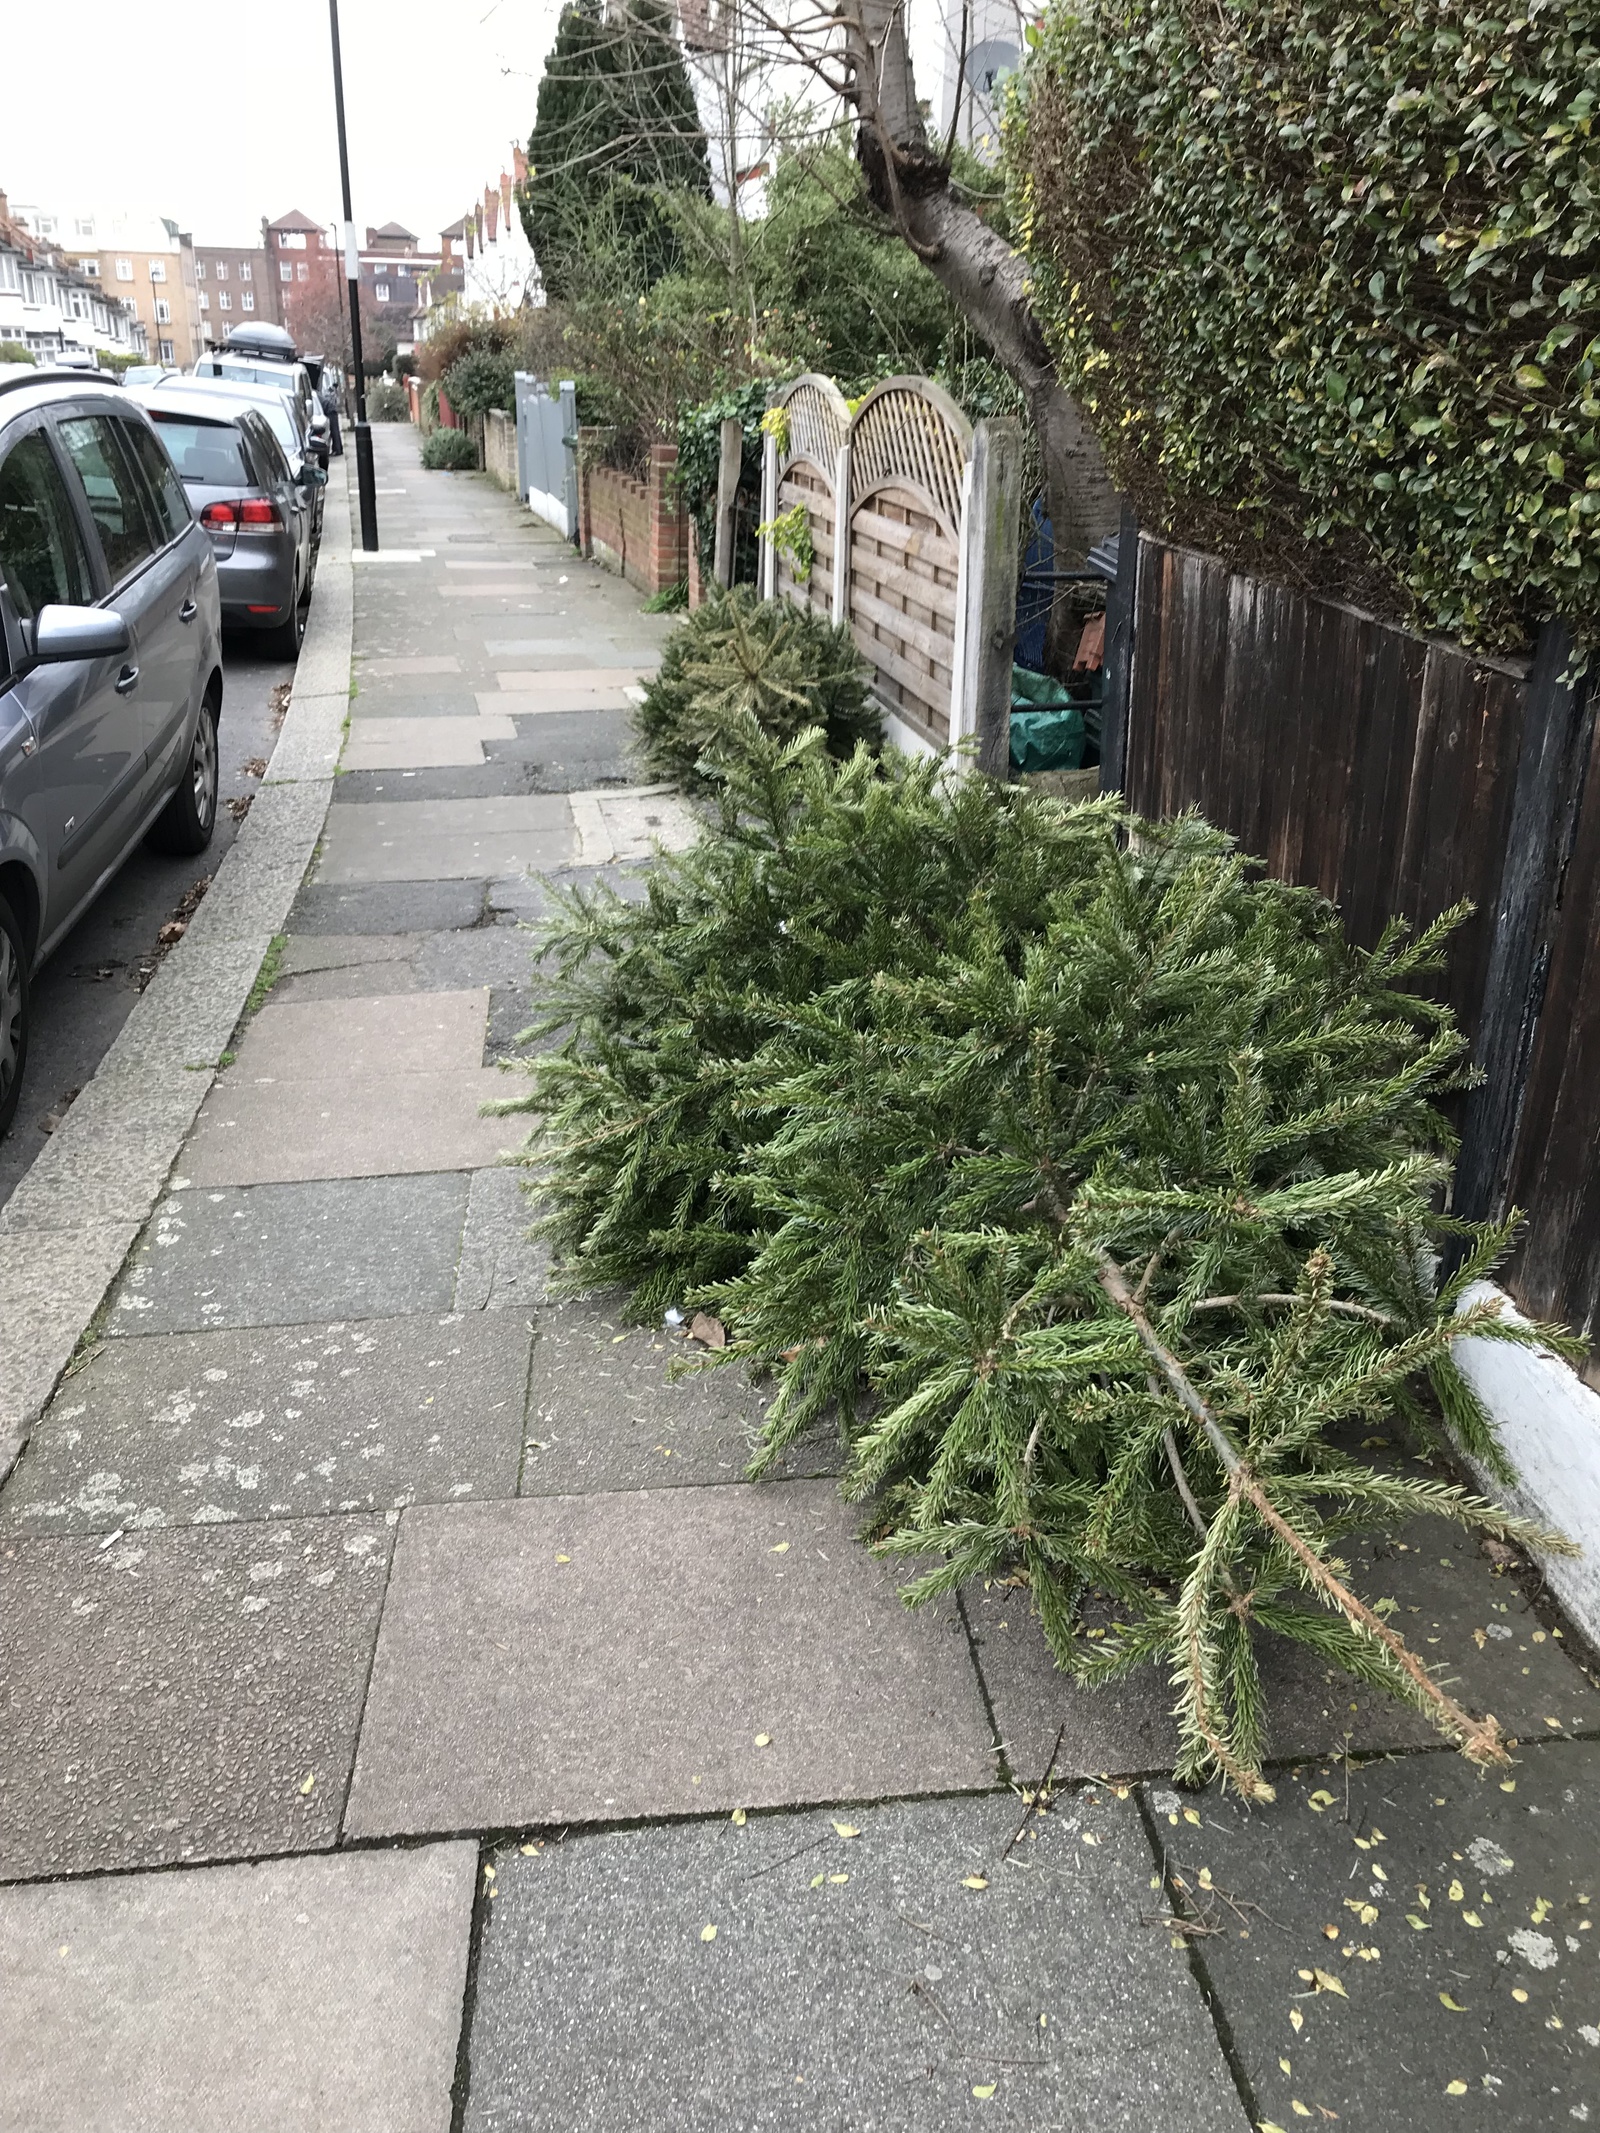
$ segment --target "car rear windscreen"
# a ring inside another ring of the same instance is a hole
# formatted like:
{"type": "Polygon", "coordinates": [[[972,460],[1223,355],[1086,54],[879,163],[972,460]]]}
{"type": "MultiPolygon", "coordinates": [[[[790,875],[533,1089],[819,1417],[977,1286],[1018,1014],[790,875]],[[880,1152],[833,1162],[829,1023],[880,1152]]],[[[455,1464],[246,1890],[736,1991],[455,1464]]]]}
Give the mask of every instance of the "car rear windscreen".
{"type": "Polygon", "coordinates": [[[157,412],[153,414],[163,440],[184,482],[198,485],[244,487],[255,486],[255,478],[246,461],[241,437],[234,426],[190,421],[157,412]]]}

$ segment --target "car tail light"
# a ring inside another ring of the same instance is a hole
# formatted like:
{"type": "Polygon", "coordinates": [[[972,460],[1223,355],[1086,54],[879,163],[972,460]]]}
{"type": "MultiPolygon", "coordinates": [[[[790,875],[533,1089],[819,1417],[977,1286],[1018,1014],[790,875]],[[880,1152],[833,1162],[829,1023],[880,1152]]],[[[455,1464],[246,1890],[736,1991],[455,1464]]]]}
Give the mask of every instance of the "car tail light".
{"type": "Polygon", "coordinates": [[[284,524],[276,502],[267,498],[243,499],[237,506],[238,524],[242,529],[275,527],[284,524]]]}
{"type": "Polygon", "coordinates": [[[239,522],[236,505],[227,501],[214,501],[205,506],[200,515],[200,524],[212,533],[234,530],[239,522]]]}

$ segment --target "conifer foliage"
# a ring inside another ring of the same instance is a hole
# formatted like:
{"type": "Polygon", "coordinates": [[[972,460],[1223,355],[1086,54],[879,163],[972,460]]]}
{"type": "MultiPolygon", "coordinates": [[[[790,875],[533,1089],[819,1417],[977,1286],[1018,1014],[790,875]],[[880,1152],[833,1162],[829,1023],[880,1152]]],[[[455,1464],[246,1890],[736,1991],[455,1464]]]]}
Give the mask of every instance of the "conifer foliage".
{"type": "Polygon", "coordinates": [[[657,672],[648,683],[634,722],[641,754],[656,775],[690,787],[705,781],[700,762],[708,748],[725,755],[752,731],[785,742],[811,726],[822,726],[832,752],[846,756],[859,743],[876,741],[880,724],[868,700],[866,671],[847,628],[831,626],[816,610],[786,601],[763,601],[752,586],[737,586],[730,592],[716,591],[668,640],[657,672]]]}
{"type": "Polygon", "coordinates": [[[1345,1535],[1427,1512],[1526,1540],[1531,1531],[1445,1483],[1369,1463],[1343,1426],[1399,1416],[1425,1441],[1436,1427],[1420,1386],[1479,1458],[1505,1471],[1490,1424],[1450,1357],[1453,1337],[1560,1338],[1457,1303],[1507,1245],[1506,1229],[1472,1229],[1454,1277],[1436,1288],[1428,1273],[1451,1144],[1433,1099],[1459,1082],[1463,1045],[1446,1012],[1420,991],[1451,922],[1359,952],[1315,896],[1260,877],[1224,836],[1193,818],[1155,826],[1105,801],[1076,807],[897,758],[832,760],[815,729],[787,743],[749,738],[724,767],[717,830],[649,873],[644,902],[574,892],[544,944],[557,1049],[529,1059],[533,1165],[572,1287],[624,1284],[643,1319],[671,1304],[717,1311],[732,1336],[723,1355],[776,1378],[757,1470],[799,1432],[836,1414],[875,1548],[916,1565],[911,1602],[995,1574],[1025,1579],[1058,1663],[1087,1682],[1156,1661],[1171,1673],[1188,1778],[1219,1772],[1255,1796],[1267,1735],[1258,1658],[1262,1637],[1281,1634],[1414,1704],[1481,1761],[1503,1756],[1495,1725],[1463,1711],[1350,1585],[1336,1550],[1345,1535]],[[1091,1643],[1085,1613],[1110,1598],[1117,1631],[1091,1643]]]}

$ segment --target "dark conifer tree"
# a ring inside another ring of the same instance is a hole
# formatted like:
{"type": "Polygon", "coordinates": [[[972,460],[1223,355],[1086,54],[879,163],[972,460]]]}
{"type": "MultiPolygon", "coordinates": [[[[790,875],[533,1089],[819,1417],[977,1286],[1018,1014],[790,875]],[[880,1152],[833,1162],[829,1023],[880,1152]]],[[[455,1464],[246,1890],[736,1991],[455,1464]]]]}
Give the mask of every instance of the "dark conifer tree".
{"type": "Polygon", "coordinates": [[[641,292],[676,264],[679,246],[661,194],[675,190],[711,197],[707,148],[689,76],[673,32],[671,12],[657,0],[568,0],[538,90],[536,120],[528,146],[529,176],[520,191],[521,215],[548,294],[553,298],[641,292]]]}

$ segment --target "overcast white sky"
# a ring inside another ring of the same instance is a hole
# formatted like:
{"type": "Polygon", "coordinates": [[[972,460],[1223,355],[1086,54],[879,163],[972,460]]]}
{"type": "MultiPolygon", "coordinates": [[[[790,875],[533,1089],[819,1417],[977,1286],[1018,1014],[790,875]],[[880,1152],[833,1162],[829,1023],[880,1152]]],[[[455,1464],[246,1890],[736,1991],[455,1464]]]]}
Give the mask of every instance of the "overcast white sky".
{"type": "MultiPolygon", "coordinates": [[[[120,209],[170,216],[202,242],[250,243],[261,221],[296,207],[328,223],[340,216],[327,0],[163,0],[155,7],[122,0],[66,0],[66,4],[8,6],[3,37],[5,77],[28,92],[7,94],[0,136],[0,187],[15,201],[71,212],[120,209]]],[[[359,227],[397,219],[427,240],[466,210],[532,125],[539,72],[559,15],[560,0],[340,0],[354,214],[359,227]]],[[[913,14],[938,22],[937,0],[918,0],[913,14]]],[[[918,88],[936,100],[939,86],[931,75],[918,88]]]]}

